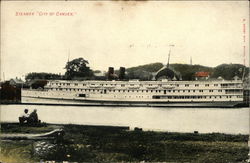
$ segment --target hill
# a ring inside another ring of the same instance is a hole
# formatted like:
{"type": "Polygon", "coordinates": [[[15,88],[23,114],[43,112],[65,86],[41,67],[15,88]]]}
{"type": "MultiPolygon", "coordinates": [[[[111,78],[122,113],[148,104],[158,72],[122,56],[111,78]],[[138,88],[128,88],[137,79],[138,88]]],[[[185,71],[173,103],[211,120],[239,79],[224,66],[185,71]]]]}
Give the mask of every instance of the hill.
{"type": "MultiPolygon", "coordinates": [[[[242,79],[243,71],[245,71],[245,76],[248,76],[249,72],[249,67],[245,67],[244,65],[238,64],[222,64],[215,67],[210,67],[199,65],[178,64],[170,64],[169,68],[182,75],[182,80],[194,80],[195,78],[195,73],[198,72],[209,72],[210,74],[210,78],[217,78],[221,76],[223,78],[227,80],[231,80],[235,76],[237,76],[242,79]]],[[[130,79],[150,80],[153,76],[159,69],[163,67],[162,63],[156,62],[158,63],[154,63],[128,68],[127,69],[127,78],[130,79]]]]}

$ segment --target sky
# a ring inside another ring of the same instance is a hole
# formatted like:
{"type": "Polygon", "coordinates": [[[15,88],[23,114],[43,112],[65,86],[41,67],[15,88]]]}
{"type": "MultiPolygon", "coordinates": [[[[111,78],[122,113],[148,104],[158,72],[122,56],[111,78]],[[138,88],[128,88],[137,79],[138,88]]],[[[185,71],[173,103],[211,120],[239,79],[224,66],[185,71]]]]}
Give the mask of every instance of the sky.
{"type": "Polygon", "coordinates": [[[1,80],[6,80],[17,77],[23,78],[27,73],[32,72],[65,73],[66,61],[81,57],[89,61],[90,68],[94,70],[107,70],[109,66],[118,69],[122,66],[125,67],[130,67],[157,62],[166,63],[168,59],[168,54],[170,49],[170,45],[174,45],[171,49],[171,54],[170,63],[178,63],[189,64],[192,57],[192,64],[197,64],[214,67],[223,63],[237,63],[249,66],[249,1],[180,1],[132,1],[48,1],[44,2],[40,1],[1,1],[1,80]]]}

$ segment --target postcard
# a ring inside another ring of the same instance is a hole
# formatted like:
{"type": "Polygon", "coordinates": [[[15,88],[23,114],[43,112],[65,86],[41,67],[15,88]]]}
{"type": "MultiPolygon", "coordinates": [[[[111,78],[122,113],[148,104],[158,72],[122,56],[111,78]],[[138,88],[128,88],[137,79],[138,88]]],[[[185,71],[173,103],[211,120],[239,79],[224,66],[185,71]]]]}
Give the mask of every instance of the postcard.
{"type": "Polygon", "coordinates": [[[1,96],[0,116],[1,126],[0,162],[129,162],[250,162],[249,153],[249,59],[249,1],[244,1],[1,1],[1,86],[0,90],[1,96]]]}

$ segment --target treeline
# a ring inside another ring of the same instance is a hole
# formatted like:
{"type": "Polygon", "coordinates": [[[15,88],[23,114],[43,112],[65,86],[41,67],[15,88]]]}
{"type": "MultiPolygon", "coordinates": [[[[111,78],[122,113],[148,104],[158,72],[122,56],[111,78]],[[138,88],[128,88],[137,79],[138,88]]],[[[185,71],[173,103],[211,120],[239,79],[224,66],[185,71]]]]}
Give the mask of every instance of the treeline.
{"type": "Polygon", "coordinates": [[[64,77],[59,74],[49,73],[43,72],[39,73],[35,72],[30,72],[32,73],[28,73],[25,77],[26,82],[27,81],[37,79],[52,80],[56,80],[63,79],[61,78],[64,77]]]}
{"type": "MultiPolygon", "coordinates": [[[[222,64],[218,66],[214,67],[210,67],[199,65],[179,64],[171,64],[170,63],[169,68],[181,75],[183,81],[184,80],[195,80],[195,73],[198,72],[209,72],[210,76],[210,78],[216,78],[221,77],[224,79],[229,80],[233,79],[233,77],[237,76],[242,79],[243,74],[244,74],[246,78],[249,74],[249,67],[245,67],[244,65],[238,64],[222,64]]],[[[135,78],[143,80],[151,79],[155,72],[157,72],[160,68],[164,67],[162,63],[151,63],[153,64],[149,64],[130,68],[127,69],[127,74],[129,79],[133,79],[135,78]]]]}
{"type": "MultiPolygon", "coordinates": [[[[222,64],[218,66],[214,67],[209,67],[200,65],[178,64],[170,64],[169,67],[171,69],[179,76],[181,76],[182,80],[195,80],[195,72],[209,72],[211,78],[216,78],[221,77],[227,80],[231,80],[235,76],[242,78],[243,74],[248,77],[249,71],[249,67],[245,67],[244,65],[238,64],[222,64]]],[[[88,61],[82,58],[78,58],[71,61],[67,62],[65,67],[66,71],[64,75],[49,73],[39,73],[35,72],[29,73],[25,76],[26,81],[37,79],[52,80],[62,80],[60,79],[67,80],[103,80],[107,79],[104,74],[103,77],[95,76],[95,73],[99,73],[102,72],[98,70],[92,71],[88,66],[88,61]]],[[[164,65],[158,62],[129,68],[126,69],[126,74],[125,79],[152,80],[156,74],[157,71],[161,69],[164,65]]],[[[115,72],[118,76],[119,72],[120,71],[116,70],[115,72]]]]}

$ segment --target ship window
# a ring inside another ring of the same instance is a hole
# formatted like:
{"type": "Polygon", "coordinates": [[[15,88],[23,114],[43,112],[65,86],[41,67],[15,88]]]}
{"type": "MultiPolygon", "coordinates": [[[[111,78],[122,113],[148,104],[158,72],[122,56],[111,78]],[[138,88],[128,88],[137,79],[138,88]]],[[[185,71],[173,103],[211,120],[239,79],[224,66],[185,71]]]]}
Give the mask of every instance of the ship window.
{"type": "Polygon", "coordinates": [[[134,92],[134,90],[131,91],[134,92]]]}
{"type": "Polygon", "coordinates": [[[200,84],[195,84],[195,87],[198,87],[199,85],[200,84]]]}
{"type": "Polygon", "coordinates": [[[67,85],[70,85],[70,83],[67,83],[67,85]]]}
{"type": "Polygon", "coordinates": [[[115,92],[115,90],[112,91],[115,92]]]}
{"type": "Polygon", "coordinates": [[[125,84],[121,84],[121,87],[125,87],[125,84]]]}
{"type": "Polygon", "coordinates": [[[214,86],[218,86],[218,84],[214,84],[214,86]]]}
{"type": "Polygon", "coordinates": [[[172,91],[175,92],[175,90],[172,91]]]}
{"type": "Polygon", "coordinates": [[[177,87],[179,87],[179,84],[176,84],[177,87]]]}
{"type": "Polygon", "coordinates": [[[180,92],[180,90],[177,91],[180,92]]]}
{"type": "Polygon", "coordinates": [[[129,89],[128,92],[130,92],[129,89]]]}
{"type": "Polygon", "coordinates": [[[163,86],[161,85],[163,84],[158,84],[159,87],[163,86]]]}
{"type": "Polygon", "coordinates": [[[182,91],[185,92],[185,90],[182,91]]]}
{"type": "Polygon", "coordinates": [[[86,86],[86,84],[83,84],[83,86],[86,86]]]}
{"type": "Polygon", "coordinates": [[[130,86],[134,86],[134,84],[130,84],[130,86]]]}
{"type": "Polygon", "coordinates": [[[210,84],[205,84],[206,87],[210,86],[208,85],[210,84]]]}
{"type": "Polygon", "coordinates": [[[218,90],[218,92],[222,92],[222,90],[218,90]]]}
{"type": "Polygon", "coordinates": [[[209,90],[209,92],[213,92],[213,90],[209,90]]]}
{"type": "Polygon", "coordinates": [[[153,90],[150,91],[153,92],[153,90]]]}
{"type": "Polygon", "coordinates": [[[125,90],[122,91],[125,92],[125,90]]]}
{"type": "Polygon", "coordinates": [[[78,86],[77,82],[76,84],[75,82],[75,86],[78,86]]]}
{"type": "Polygon", "coordinates": [[[185,84],[185,87],[189,87],[189,84],[185,84]]]}
{"type": "Polygon", "coordinates": [[[187,91],[190,92],[190,90],[187,91]]]}
{"type": "Polygon", "coordinates": [[[86,97],[86,95],[84,94],[79,94],[79,97],[86,97]]]}
{"type": "Polygon", "coordinates": [[[192,91],[195,92],[195,90],[192,91]]]}
{"type": "Polygon", "coordinates": [[[199,92],[203,92],[203,90],[199,90],[199,92]]]}

